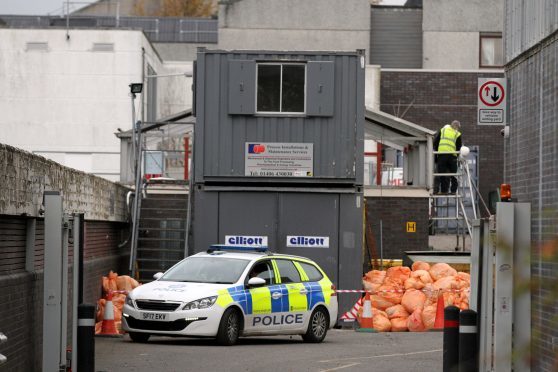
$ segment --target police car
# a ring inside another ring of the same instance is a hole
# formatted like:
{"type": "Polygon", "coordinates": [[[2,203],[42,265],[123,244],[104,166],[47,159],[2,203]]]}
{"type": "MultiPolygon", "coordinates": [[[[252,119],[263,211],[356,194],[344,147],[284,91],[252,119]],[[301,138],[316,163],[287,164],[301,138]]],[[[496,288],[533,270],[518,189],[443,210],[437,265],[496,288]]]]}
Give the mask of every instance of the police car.
{"type": "Polygon", "coordinates": [[[234,345],[240,336],[273,335],[301,335],[304,341],[318,343],[323,341],[329,328],[333,327],[337,319],[338,307],[335,287],[325,273],[314,261],[301,257],[267,252],[264,248],[213,245],[207,252],[195,254],[181,261],[164,273],[154,274],[155,281],[138,287],[128,294],[123,310],[123,328],[134,342],[146,342],[151,335],[215,337],[220,345],[234,345]]]}

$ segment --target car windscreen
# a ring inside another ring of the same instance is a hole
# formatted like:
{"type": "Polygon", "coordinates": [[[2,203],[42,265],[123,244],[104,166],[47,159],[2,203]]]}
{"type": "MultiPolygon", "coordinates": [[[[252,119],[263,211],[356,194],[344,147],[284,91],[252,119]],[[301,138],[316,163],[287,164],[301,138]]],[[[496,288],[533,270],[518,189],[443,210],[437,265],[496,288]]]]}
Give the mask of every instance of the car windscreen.
{"type": "Polygon", "coordinates": [[[245,268],[250,261],[248,260],[219,257],[190,257],[169,270],[158,280],[165,281],[193,282],[206,283],[232,284],[238,281],[245,268]]]}

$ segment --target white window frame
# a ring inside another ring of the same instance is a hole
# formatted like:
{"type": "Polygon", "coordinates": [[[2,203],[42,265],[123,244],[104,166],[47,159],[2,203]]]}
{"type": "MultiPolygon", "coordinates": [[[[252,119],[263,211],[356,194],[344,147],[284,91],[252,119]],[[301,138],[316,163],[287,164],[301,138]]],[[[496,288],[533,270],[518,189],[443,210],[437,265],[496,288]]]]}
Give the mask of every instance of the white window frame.
{"type": "Polygon", "coordinates": [[[255,113],[263,115],[306,115],[307,93],[307,64],[299,62],[257,62],[256,65],[255,93],[255,113]],[[259,71],[259,65],[277,65],[281,66],[280,73],[280,80],[279,101],[280,111],[282,108],[282,104],[283,66],[287,66],[291,65],[298,66],[304,66],[304,88],[303,86],[304,94],[304,108],[302,112],[270,111],[258,111],[258,93],[259,71]]]}
{"type": "Polygon", "coordinates": [[[479,35],[479,68],[483,69],[486,68],[494,68],[498,69],[503,67],[505,55],[504,54],[504,49],[503,51],[504,46],[503,44],[504,42],[502,33],[497,33],[481,32],[479,35]],[[491,65],[483,65],[482,62],[482,55],[483,39],[498,39],[501,41],[502,45],[502,64],[498,65],[497,64],[491,65]]]}

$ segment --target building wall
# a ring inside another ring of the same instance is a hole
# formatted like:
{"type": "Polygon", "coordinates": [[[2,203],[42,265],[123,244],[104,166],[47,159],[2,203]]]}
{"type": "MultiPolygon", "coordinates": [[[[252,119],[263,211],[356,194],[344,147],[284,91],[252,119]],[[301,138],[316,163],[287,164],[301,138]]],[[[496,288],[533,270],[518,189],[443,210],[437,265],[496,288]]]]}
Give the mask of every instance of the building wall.
{"type": "Polygon", "coordinates": [[[479,145],[479,185],[483,199],[488,202],[488,192],[497,188],[503,182],[503,139],[500,133],[502,126],[477,126],[477,90],[479,77],[503,77],[501,72],[495,73],[467,72],[445,72],[422,70],[393,70],[383,69],[382,73],[381,90],[381,110],[432,130],[438,130],[455,119],[461,121],[462,137],[463,145],[479,145]]]}
{"type": "MultiPolygon", "coordinates": [[[[43,285],[45,248],[44,243],[45,231],[41,208],[44,190],[62,191],[65,213],[76,212],[85,213],[84,250],[84,302],[94,304],[101,294],[101,277],[111,270],[126,273],[127,246],[118,246],[127,239],[128,229],[125,202],[126,188],[97,177],[62,166],[50,160],[4,145],[0,145],[0,304],[0,329],[8,338],[8,342],[0,347],[0,352],[9,359],[3,367],[11,371],[34,371],[41,370],[42,357],[43,285]]],[[[69,256],[73,258],[73,246],[69,244],[69,256]]],[[[71,308],[68,314],[71,320],[71,308]]],[[[72,267],[70,263],[70,279],[72,267]]],[[[71,278],[69,286],[71,292],[71,278]]]]}
{"type": "Polygon", "coordinates": [[[319,50],[352,51],[365,48],[368,56],[370,41],[370,6],[368,0],[347,0],[342,2],[335,0],[308,0],[304,1],[292,0],[242,0],[244,1],[231,2],[219,6],[219,37],[218,46],[222,49],[267,50],[319,50]]]}
{"type": "Polygon", "coordinates": [[[531,295],[532,301],[532,368],[538,371],[555,371],[558,365],[555,340],[558,336],[558,322],[556,316],[558,308],[556,285],[558,278],[558,108],[556,103],[558,98],[558,32],[554,32],[549,39],[537,44],[535,48],[523,54],[507,65],[506,74],[509,80],[510,100],[509,125],[510,135],[505,144],[506,156],[505,181],[511,184],[513,197],[519,202],[531,202],[532,217],[531,222],[532,240],[531,273],[533,282],[531,295]]]}
{"type": "MultiPolygon", "coordinates": [[[[70,38],[66,41],[66,31],[62,29],[1,29],[0,34],[2,41],[0,53],[0,110],[3,114],[0,120],[0,142],[42,155],[70,167],[95,174],[111,180],[119,180],[119,140],[113,135],[119,129],[126,130],[132,127],[132,114],[128,85],[133,82],[142,82],[142,64],[149,65],[159,74],[165,74],[165,69],[159,57],[141,31],[117,30],[70,30],[70,38]],[[95,43],[114,49],[107,51],[96,51],[95,43]]],[[[182,111],[191,100],[185,79],[167,78],[157,84],[168,84],[159,88],[159,95],[167,97],[165,103],[157,101],[157,112],[165,111],[164,105],[183,105],[182,111]],[[161,94],[169,84],[179,84],[183,87],[179,98],[161,94]]],[[[140,96],[136,101],[139,120],[142,116],[140,96]]]]}
{"type": "Polygon", "coordinates": [[[429,205],[429,199],[417,197],[370,197],[366,197],[367,213],[367,226],[371,227],[377,257],[387,259],[404,259],[404,251],[424,250],[428,247],[429,231],[428,227],[429,205]],[[407,222],[416,222],[416,232],[407,232],[407,222]]]}
{"type": "Polygon", "coordinates": [[[479,69],[479,40],[481,32],[503,32],[503,0],[473,0],[464,2],[459,0],[423,0],[423,22],[422,26],[423,36],[423,69],[479,69]]]}

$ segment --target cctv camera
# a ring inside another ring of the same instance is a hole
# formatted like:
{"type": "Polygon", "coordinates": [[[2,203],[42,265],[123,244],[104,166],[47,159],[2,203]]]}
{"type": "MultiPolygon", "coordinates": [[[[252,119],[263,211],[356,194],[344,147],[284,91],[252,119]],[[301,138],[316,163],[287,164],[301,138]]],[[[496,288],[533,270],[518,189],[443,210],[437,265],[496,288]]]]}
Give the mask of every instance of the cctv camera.
{"type": "Polygon", "coordinates": [[[509,126],[506,125],[500,132],[503,137],[505,138],[509,138],[509,126]]]}

